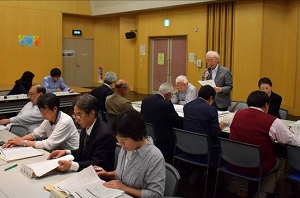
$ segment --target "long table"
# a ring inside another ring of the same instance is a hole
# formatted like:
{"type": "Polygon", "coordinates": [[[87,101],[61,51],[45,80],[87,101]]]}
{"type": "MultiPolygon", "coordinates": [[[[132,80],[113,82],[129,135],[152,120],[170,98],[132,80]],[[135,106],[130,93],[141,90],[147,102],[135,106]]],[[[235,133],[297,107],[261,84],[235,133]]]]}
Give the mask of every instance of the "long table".
{"type": "MultiPolygon", "coordinates": [[[[20,173],[20,170],[23,164],[29,164],[37,162],[46,160],[49,153],[46,151],[41,149],[37,149],[45,154],[44,155],[10,162],[6,162],[0,159],[0,176],[1,180],[0,191],[0,197],[16,198],[27,197],[34,197],[47,198],[50,196],[50,192],[46,191],[44,188],[45,185],[53,184],[66,179],[71,176],[72,172],[61,173],[56,171],[53,172],[53,174],[40,178],[30,179],[20,173]],[[7,171],[3,170],[8,167],[15,164],[18,166],[7,171]]],[[[6,130],[2,130],[0,133],[0,140],[6,141],[11,138],[16,136],[6,130]]]]}
{"type": "MultiPolygon", "coordinates": [[[[30,164],[46,160],[49,153],[42,149],[37,149],[45,154],[44,155],[15,161],[11,162],[6,162],[0,159],[0,176],[1,180],[0,189],[0,198],[21,198],[25,197],[32,198],[46,198],[50,197],[50,192],[44,189],[44,186],[57,183],[72,176],[72,174],[76,174],[76,172],[66,172],[62,173],[54,170],[50,175],[44,176],[40,178],[36,178],[30,179],[19,172],[23,164],[30,164]],[[17,167],[11,169],[6,171],[4,169],[13,165],[17,163],[17,167]]],[[[6,141],[11,138],[15,136],[15,135],[6,130],[2,130],[0,133],[0,140],[6,141]]],[[[125,193],[124,198],[130,198],[132,197],[126,194],[125,193]]]]}

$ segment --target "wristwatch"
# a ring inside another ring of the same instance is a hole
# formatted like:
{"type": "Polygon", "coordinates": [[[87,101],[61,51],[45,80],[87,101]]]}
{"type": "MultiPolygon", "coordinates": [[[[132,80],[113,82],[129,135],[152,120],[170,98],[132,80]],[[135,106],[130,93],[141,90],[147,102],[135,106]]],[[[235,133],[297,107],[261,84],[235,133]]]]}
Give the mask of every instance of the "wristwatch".
{"type": "Polygon", "coordinates": [[[26,147],[27,145],[28,140],[24,140],[23,142],[23,146],[26,147]]]}

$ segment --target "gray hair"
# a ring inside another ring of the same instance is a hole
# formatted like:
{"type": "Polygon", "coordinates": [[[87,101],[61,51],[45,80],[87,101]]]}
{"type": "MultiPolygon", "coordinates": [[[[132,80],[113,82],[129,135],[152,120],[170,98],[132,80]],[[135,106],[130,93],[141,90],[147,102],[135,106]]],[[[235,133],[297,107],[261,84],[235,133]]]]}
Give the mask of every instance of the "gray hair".
{"type": "Polygon", "coordinates": [[[105,74],[104,83],[110,84],[116,81],[117,79],[117,77],[115,73],[111,71],[110,71],[105,74]]]}
{"type": "Polygon", "coordinates": [[[188,80],[186,76],[182,75],[181,75],[177,77],[175,81],[176,83],[181,82],[186,83],[184,84],[188,83],[188,80]]]}
{"type": "Polygon", "coordinates": [[[97,98],[89,94],[84,94],[80,96],[79,95],[78,101],[77,99],[74,103],[74,107],[76,104],[76,106],[87,114],[88,114],[93,111],[95,111],[95,117],[99,116],[98,115],[98,102],[97,98]]]}
{"type": "Polygon", "coordinates": [[[208,51],[206,54],[206,58],[211,54],[213,54],[215,59],[220,60],[220,54],[219,56],[218,52],[214,51],[208,51]]]}
{"type": "Polygon", "coordinates": [[[159,88],[159,91],[157,91],[161,94],[173,93],[174,88],[172,84],[167,82],[163,83],[162,83],[159,88]]]}

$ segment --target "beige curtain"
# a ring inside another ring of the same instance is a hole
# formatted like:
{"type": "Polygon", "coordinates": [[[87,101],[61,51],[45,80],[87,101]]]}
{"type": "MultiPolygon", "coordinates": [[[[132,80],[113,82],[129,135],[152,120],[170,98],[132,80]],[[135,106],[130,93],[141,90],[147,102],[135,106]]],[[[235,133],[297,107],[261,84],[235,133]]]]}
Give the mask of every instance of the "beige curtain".
{"type": "Polygon", "coordinates": [[[233,34],[234,6],[234,2],[225,2],[227,3],[208,4],[207,7],[208,11],[207,22],[207,51],[211,50],[216,51],[220,54],[220,64],[230,69],[231,69],[232,65],[233,45],[233,34]]]}

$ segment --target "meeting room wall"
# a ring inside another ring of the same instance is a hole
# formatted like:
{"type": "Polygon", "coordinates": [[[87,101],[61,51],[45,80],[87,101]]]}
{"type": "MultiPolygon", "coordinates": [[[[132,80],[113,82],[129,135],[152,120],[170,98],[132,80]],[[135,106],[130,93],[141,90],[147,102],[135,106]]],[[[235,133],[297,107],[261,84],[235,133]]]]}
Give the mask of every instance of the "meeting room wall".
{"type": "Polygon", "coordinates": [[[46,1],[42,0],[28,1],[21,1],[15,0],[13,1],[0,1],[1,42],[0,55],[1,62],[0,69],[2,73],[0,80],[0,85],[13,85],[15,80],[20,78],[24,71],[29,70],[35,74],[34,83],[41,83],[43,77],[49,74],[51,68],[55,67],[62,68],[62,13],[84,14],[89,15],[91,14],[90,3],[87,1],[68,1],[46,1]],[[21,46],[18,39],[20,35],[35,36],[40,36],[40,42],[38,46],[21,46]]]}

